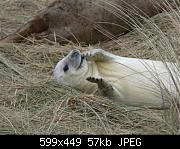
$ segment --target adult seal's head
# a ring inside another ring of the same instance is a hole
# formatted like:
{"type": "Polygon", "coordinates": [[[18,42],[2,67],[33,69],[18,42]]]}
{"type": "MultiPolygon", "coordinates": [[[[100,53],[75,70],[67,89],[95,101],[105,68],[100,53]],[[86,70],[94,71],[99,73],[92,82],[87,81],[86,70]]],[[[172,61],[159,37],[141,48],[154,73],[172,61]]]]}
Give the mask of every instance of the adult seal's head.
{"type": "Polygon", "coordinates": [[[82,76],[87,70],[88,69],[87,62],[83,55],[79,50],[75,49],[70,52],[70,53],[57,63],[57,64],[54,70],[54,79],[59,83],[63,85],[74,86],[79,82],[75,82],[80,80],[78,79],[81,78],[81,74],[82,76]]]}

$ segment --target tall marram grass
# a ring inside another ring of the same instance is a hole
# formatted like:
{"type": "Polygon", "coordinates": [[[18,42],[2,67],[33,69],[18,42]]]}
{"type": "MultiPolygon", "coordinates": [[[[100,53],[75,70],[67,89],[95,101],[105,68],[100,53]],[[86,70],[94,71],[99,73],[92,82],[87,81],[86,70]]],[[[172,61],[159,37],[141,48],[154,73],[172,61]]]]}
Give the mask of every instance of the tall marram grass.
{"type": "MultiPolygon", "coordinates": [[[[144,13],[140,16],[138,13],[138,8],[129,4],[124,1],[124,4],[131,9],[127,11],[123,9],[123,8],[108,1],[104,1],[106,4],[106,9],[121,19],[128,21],[129,25],[135,29],[132,34],[136,34],[138,39],[144,42],[149,49],[149,52],[153,51],[153,56],[148,58],[163,61],[164,65],[172,80],[172,88],[175,89],[175,95],[171,92],[163,85],[157,86],[161,89],[162,96],[166,97],[164,102],[170,103],[170,110],[164,110],[163,118],[167,124],[170,129],[173,130],[172,134],[176,134],[180,133],[180,39],[180,1],[172,0],[173,6],[165,0],[164,2],[163,13],[154,17],[150,18],[144,13]],[[169,65],[166,63],[170,61],[169,65]],[[123,13],[124,17],[121,17],[123,13]],[[135,16],[137,17],[130,17],[135,16]]],[[[120,40],[123,38],[113,40],[116,45],[116,49],[121,48],[122,44],[120,40]]],[[[142,58],[141,56],[139,57],[136,52],[132,50],[128,52],[134,57],[138,58],[142,58]]],[[[157,74],[153,74],[156,79],[160,82],[162,82],[160,77],[157,76],[157,74]]],[[[157,2],[152,0],[155,7],[162,7],[156,3],[157,2]]],[[[149,70],[148,64],[144,63],[149,70]]],[[[111,47],[113,45],[110,43],[111,47]]],[[[143,48],[142,51],[143,53],[143,48]]]]}
{"type": "MultiPolygon", "coordinates": [[[[99,96],[84,94],[71,88],[63,87],[55,83],[51,78],[53,69],[58,60],[69,52],[74,45],[67,44],[66,46],[61,46],[57,44],[50,45],[45,42],[40,41],[36,41],[30,38],[31,42],[7,45],[0,48],[0,134],[178,134],[179,116],[179,110],[174,103],[171,109],[166,111],[160,110],[154,110],[146,108],[130,107],[125,105],[117,106],[109,100],[99,96]]],[[[152,18],[146,19],[143,16],[144,23],[138,22],[132,27],[136,28],[130,33],[120,37],[113,41],[103,44],[102,46],[110,47],[109,50],[116,54],[123,55],[127,55],[133,57],[157,59],[164,61],[172,61],[177,63],[177,68],[176,73],[179,77],[179,54],[180,40],[179,20],[180,16],[179,9],[175,11],[170,9],[171,11],[156,16],[152,18]]],[[[17,1],[11,0],[13,6],[10,10],[8,2],[0,1],[0,7],[7,8],[8,13],[1,13],[0,17],[3,21],[1,25],[3,31],[7,30],[9,23],[9,28],[16,28],[16,24],[19,20],[15,21],[9,14],[15,14],[19,9],[24,14],[29,15],[30,11],[26,12],[19,8],[19,4],[16,6],[17,1]]],[[[118,7],[106,1],[110,7],[109,11],[114,11],[116,16],[121,11],[118,7]]],[[[179,82],[174,82],[177,87],[177,98],[179,101],[179,82]]],[[[39,1],[33,1],[33,5],[39,6],[39,1]]],[[[79,47],[82,51],[88,48],[79,47]]],[[[39,7],[31,7],[31,10],[36,9],[39,7]]],[[[21,17],[22,20],[22,15],[16,17],[21,17]]],[[[175,70],[168,70],[170,72],[175,70]]],[[[21,1],[23,4],[25,1],[21,1]]]]}

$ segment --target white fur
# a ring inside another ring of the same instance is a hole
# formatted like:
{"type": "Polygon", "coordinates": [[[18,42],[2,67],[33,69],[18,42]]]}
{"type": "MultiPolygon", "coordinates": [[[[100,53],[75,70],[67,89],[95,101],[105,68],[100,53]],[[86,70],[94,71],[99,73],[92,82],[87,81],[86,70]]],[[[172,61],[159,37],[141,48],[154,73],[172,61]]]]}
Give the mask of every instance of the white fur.
{"type": "MultiPolygon", "coordinates": [[[[93,83],[87,81],[86,78],[92,76],[90,77],[102,78],[112,85],[115,90],[119,96],[114,101],[131,105],[141,106],[160,107],[164,107],[164,99],[162,91],[166,88],[170,93],[176,96],[176,90],[174,84],[170,75],[164,63],[159,61],[146,60],[142,59],[133,58],[129,58],[117,56],[107,52],[103,51],[104,54],[110,58],[110,60],[104,61],[97,61],[89,60],[88,62],[86,59],[83,63],[83,67],[72,74],[72,73],[67,74],[63,75],[63,79],[61,80],[55,79],[61,84],[65,84],[67,85],[89,93],[94,93],[97,89],[97,85],[93,83]]],[[[175,71],[177,70],[173,63],[166,63],[167,67],[171,69],[171,68],[175,71]]],[[[88,52],[93,54],[97,52],[101,52],[101,49],[94,49],[88,52]]],[[[55,69],[56,70],[61,68],[63,64],[61,60],[57,65],[55,69]]],[[[59,71],[55,71],[54,75],[56,79],[59,71]]],[[[179,78],[176,77],[176,81],[179,81],[179,78]]]]}

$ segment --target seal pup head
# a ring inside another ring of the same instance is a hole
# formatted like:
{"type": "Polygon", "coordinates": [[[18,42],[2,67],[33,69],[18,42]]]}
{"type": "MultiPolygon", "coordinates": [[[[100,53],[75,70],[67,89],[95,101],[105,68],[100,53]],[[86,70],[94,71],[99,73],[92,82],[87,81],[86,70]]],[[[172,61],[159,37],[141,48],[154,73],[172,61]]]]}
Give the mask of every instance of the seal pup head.
{"type": "Polygon", "coordinates": [[[84,73],[86,73],[88,69],[88,65],[86,60],[84,56],[78,49],[74,49],[66,56],[61,60],[59,61],[55,67],[53,74],[55,81],[59,83],[60,84],[69,86],[74,87],[83,79],[84,73]]]}

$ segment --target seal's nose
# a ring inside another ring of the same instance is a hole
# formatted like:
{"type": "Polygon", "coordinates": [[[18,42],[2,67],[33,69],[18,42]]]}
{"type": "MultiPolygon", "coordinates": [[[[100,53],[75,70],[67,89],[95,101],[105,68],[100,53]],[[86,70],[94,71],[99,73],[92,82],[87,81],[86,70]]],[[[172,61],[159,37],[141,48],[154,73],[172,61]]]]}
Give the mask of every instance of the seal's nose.
{"type": "Polygon", "coordinates": [[[73,48],[72,53],[79,53],[80,55],[80,50],[78,49],[74,49],[73,48]]]}
{"type": "Polygon", "coordinates": [[[74,49],[73,51],[72,49],[71,55],[72,53],[72,57],[76,57],[76,56],[80,55],[80,50],[76,49],[74,49]]]}

